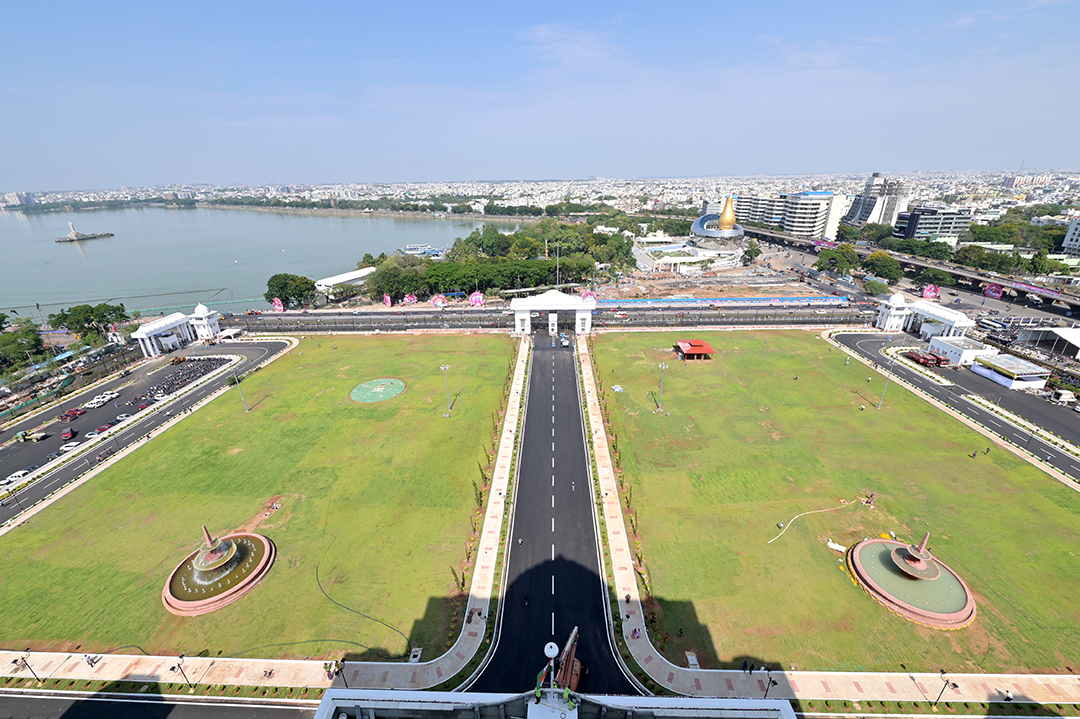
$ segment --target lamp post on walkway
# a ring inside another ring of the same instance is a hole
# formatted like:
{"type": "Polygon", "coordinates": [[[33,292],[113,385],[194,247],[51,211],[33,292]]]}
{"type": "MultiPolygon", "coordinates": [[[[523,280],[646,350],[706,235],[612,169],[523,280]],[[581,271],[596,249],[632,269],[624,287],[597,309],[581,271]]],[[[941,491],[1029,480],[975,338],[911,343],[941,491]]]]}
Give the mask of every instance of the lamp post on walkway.
{"type": "Polygon", "coordinates": [[[190,680],[186,675],[183,669],[184,654],[180,654],[178,658],[178,663],[170,668],[170,671],[175,672],[180,672],[189,687],[192,687],[193,685],[190,680]]]}
{"type": "Polygon", "coordinates": [[[450,400],[450,396],[448,384],[448,370],[451,366],[447,364],[446,364],[439,366],[444,372],[446,382],[447,404],[447,413],[442,416],[444,417],[450,417],[451,407],[450,400]]]}
{"type": "Polygon", "coordinates": [[[20,663],[27,668],[40,684],[41,680],[32,667],[28,662],[28,659],[31,654],[29,646],[25,651],[24,656],[19,659],[13,660],[12,664],[16,664],[17,668],[20,663]]]}
{"type": "Polygon", "coordinates": [[[950,684],[954,690],[960,688],[955,684],[951,684],[946,675],[946,670],[940,670],[941,678],[943,682],[943,686],[938,696],[935,700],[932,705],[935,711],[937,710],[937,705],[946,688],[950,688],[950,684]]]}
{"type": "Polygon", "coordinates": [[[773,686],[777,686],[778,682],[771,677],[771,668],[766,666],[767,678],[767,683],[763,699],[767,699],[770,690],[773,686]]]}
{"type": "Polygon", "coordinates": [[[663,397],[664,377],[665,372],[669,365],[665,362],[658,363],[661,370],[661,379],[658,411],[663,411],[662,402],[663,397]]]}

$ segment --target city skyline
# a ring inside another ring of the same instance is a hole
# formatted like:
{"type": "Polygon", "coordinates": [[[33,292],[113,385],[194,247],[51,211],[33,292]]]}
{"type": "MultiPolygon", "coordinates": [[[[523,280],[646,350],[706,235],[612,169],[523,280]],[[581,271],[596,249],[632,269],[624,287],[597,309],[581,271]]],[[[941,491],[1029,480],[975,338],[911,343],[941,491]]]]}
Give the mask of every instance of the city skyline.
{"type": "Polygon", "coordinates": [[[1066,90],[1076,82],[1076,2],[909,4],[899,14],[883,6],[779,3],[750,7],[687,2],[662,6],[605,2],[584,7],[558,2],[527,8],[475,2],[464,8],[418,3],[407,8],[326,3],[303,14],[284,4],[177,9],[114,3],[104,8],[70,6],[62,12],[23,3],[4,12],[14,32],[0,53],[11,71],[1,81],[0,127],[8,139],[0,180],[0,191],[76,190],[175,183],[224,185],[374,183],[606,177],[673,178],[761,175],[904,173],[903,167],[935,172],[1080,167],[1080,149],[1067,140],[1080,100],[1066,90]]]}

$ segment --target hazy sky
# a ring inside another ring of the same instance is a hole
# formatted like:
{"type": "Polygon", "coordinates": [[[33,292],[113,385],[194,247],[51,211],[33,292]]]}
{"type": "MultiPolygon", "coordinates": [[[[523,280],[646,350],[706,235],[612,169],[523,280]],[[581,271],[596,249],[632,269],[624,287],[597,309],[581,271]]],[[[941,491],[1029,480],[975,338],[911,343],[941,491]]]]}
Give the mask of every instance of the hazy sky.
{"type": "Polygon", "coordinates": [[[417,3],[413,2],[106,2],[8,2],[0,15],[0,191],[109,188],[176,182],[226,184],[685,176],[885,171],[1080,167],[1080,12],[1077,1],[993,0],[917,2],[580,2],[417,3]]]}

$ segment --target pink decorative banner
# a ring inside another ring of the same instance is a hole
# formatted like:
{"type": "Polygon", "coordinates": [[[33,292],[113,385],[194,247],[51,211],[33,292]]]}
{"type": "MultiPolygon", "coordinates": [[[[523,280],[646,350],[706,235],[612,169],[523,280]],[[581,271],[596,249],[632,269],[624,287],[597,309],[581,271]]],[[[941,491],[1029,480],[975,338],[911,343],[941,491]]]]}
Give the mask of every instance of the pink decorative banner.
{"type": "Polygon", "coordinates": [[[939,289],[936,285],[928,284],[923,289],[922,297],[926,299],[933,299],[939,297],[939,289]]]}
{"type": "Polygon", "coordinates": [[[441,294],[437,294],[431,298],[431,302],[432,306],[439,308],[446,307],[449,303],[445,295],[441,294]]]}
{"type": "Polygon", "coordinates": [[[484,306],[485,299],[483,293],[477,291],[469,295],[469,300],[470,306],[479,307],[484,306]]]}
{"type": "Polygon", "coordinates": [[[392,301],[391,297],[387,294],[384,293],[383,300],[384,304],[389,307],[392,306],[392,301]]]}
{"type": "Polygon", "coordinates": [[[405,295],[403,299],[404,304],[409,305],[417,303],[418,300],[415,294],[410,294],[405,295]]]}
{"type": "Polygon", "coordinates": [[[273,310],[277,312],[284,312],[284,306],[282,300],[276,297],[272,301],[273,310]]]}
{"type": "Polygon", "coordinates": [[[996,284],[989,284],[983,289],[983,294],[988,297],[995,299],[1000,299],[1003,294],[1003,289],[1002,285],[996,284]]]}

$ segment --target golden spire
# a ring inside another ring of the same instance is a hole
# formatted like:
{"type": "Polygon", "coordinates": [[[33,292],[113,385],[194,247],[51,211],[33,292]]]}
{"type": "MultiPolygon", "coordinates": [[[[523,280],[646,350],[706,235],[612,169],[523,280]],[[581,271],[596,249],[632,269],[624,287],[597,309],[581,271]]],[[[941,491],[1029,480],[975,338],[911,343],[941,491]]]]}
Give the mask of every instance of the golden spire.
{"type": "Polygon", "coordinates": [[[736,223],[736,219],[733,204],[733,196],[729,195],[723,211],[718,222],[718,229],[723,230],[732,230],[736,223]]]}

